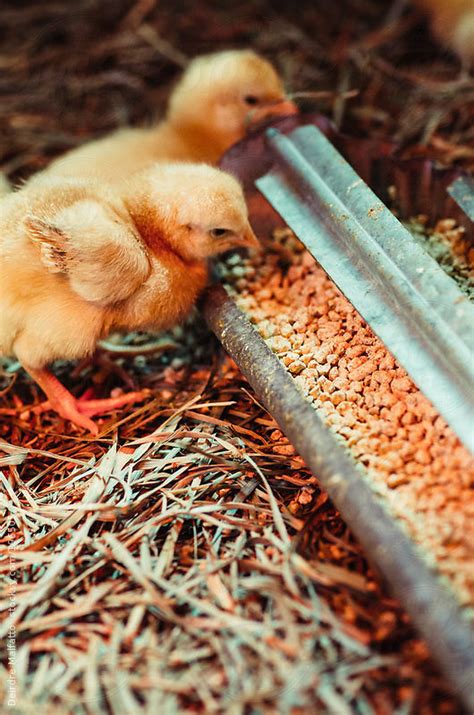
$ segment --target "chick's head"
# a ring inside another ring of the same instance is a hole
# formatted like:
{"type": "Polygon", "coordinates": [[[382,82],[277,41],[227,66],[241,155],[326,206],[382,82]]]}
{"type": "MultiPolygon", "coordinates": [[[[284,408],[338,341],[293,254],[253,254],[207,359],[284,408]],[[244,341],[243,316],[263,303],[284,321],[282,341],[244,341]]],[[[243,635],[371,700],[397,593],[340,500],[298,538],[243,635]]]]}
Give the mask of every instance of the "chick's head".
{"type": "Polygon", "coordinates": [[[281,79],[270,63],[251,50],[232,50],[201,56],[191,62],[171,97],[168,114],[169,121],[175,126],[194,131],[197,136],[211,137],[222,152],[236,141],[243,137],[249,124],[255,119],[259,121],[267,116],[296,113],[296,106],[287,99],[281,79]]]}
{"type": "Polygon", "coordinates": [[[216,168],[203,164],[163,164],[159,163],[136,175],[128,184],[126,200],[138,230],[149,247],[157,253],[164,248],[169,248],[187,262],[202,261],[238,247],[251,249],[261,247],[249,223],[247,207],[241,186],[232,176],[216,168]]]}

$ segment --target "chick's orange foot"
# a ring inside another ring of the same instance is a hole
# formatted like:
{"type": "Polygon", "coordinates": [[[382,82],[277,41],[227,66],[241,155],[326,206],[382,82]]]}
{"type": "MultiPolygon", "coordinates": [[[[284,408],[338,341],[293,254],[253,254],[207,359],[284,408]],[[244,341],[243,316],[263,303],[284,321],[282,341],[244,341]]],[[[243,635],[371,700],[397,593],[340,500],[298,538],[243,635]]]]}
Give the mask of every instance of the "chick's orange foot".
{"type": "Polygon", "coordinates": [[[55,376],[46,369],[38,369],[27,367],[28,372],[48,397],[48,401],[39,406],[41,412],[49,408],[55,410],[60,416],[76,425],[89,431],[94,435],[98,434],[99,429],[96,423],[90,418],[96,415],[100,415],[105,413],[142,400],[149,395],[149,390],[131,392],[115,397],[103,399],[76,399],[55,376]]]}

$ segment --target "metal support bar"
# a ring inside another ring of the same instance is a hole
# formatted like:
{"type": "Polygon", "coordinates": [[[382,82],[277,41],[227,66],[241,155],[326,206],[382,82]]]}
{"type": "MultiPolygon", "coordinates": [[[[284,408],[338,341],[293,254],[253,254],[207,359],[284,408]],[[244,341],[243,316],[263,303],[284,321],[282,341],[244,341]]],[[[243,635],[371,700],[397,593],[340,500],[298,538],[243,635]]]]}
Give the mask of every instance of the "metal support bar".
{"type": "Polygon", "coordinates": [[[408,537],[386,511],[346,450],[299,391],[284,367],[221,286],[214,286],[208,290],[203,300],[202,309],[208,324],[249,381],[257,395],[319,480],[362,545],[370,561],[384,575],[395,594],[402,602],[430,648],[432,655],[436,659],[470,712],[474,710],[474,635],[451,593],[445,588],[416,552],[408,537]]]}
{"type": "Polygon", "coordinates": [[[461,208],[471,221],[474,221],[474,179],[467,177],[461,177],[454,181],[447,189],[448,192],[460,208],[461,208]]]}
{"type": "Polygon", "coordinates": [[[287,137],[272,129],[267,131],[268,142],[278,162],[268,174],[256,182],[259,189],[292,229],[444,417],[466,446],[474,453],[474,307],[453,281],[419,245],[316,127],[307,126],[295,130],[287,137]]]}

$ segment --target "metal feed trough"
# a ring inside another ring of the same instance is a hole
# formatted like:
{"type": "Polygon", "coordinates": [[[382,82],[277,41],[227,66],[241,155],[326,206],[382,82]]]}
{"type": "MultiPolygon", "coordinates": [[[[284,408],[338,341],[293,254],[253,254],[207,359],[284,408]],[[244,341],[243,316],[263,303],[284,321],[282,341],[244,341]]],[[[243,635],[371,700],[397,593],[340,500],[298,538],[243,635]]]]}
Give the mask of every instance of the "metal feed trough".
{"type": "MultiPolygon", "coordinates": [[[[253,156],[252,179],[266,198],[287,223],[443,416],[467,448],[473,451],[474,307],[450,277],[424,251],[344,159],[319,129],[312,125],[300,127],[286,136],[272,128],[265,133],[272,165],[268,172],[268,156],[262,176],[258,176],[258,157],[253,156]]],[[[364,548],[372,564],[383,574],[395,594],[402,602],[448,678],[468,709],[474,711],[474,634],[453,594],[446,588],[417,553],[417,549],[361,475],[359,467],[314,408],[303,397],[289,373],[221,286],[209,288],[202,305],[206,320],[284,432],[321,483],[364,548]]],[[[460,178],[450,190],[455,201],[469,216],[474,200],[472,182],[460,178]]]]}

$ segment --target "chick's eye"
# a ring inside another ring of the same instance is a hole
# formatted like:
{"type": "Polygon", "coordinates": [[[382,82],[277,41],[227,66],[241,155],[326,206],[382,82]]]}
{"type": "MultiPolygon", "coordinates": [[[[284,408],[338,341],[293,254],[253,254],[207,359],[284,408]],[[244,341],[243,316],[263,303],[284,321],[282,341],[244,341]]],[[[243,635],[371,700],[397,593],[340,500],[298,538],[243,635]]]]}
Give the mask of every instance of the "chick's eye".
{"type": "Polygon", "coordinates": [[[254,106],[258,104],[259,100],[258,97],[257,97],[253,95],[248,95],[244,97],[244,99],[245,103],[250,106],[254,106]]]}
{"type": "Polygon", "coordinates": [[[210,230],[210,236],[213,238],[221,238],[229,234],[230,233],[228,229],[222,228],[217,228],[210,230]]]}

